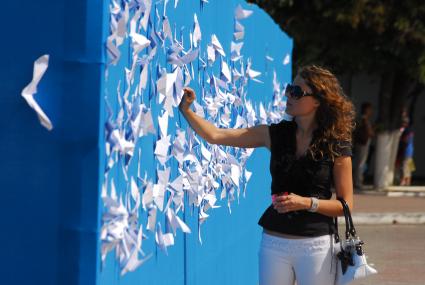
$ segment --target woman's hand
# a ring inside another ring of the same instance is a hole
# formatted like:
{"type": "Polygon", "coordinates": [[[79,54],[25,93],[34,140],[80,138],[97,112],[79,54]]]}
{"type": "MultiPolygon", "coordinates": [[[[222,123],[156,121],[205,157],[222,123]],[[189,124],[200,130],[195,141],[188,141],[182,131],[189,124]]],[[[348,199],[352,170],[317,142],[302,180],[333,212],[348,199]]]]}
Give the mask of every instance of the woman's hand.
{"type": "Polygon", "coordinates": [[[306,210],[310,208],[311,204],[311,199],[307,197],[304,197],[291,193],[288,195],[282,195],[276,196],[276,197],[273,202],[273,206],[275,210],[276,210],[280,213],[285,213],[293,211],[302,210],[306,210]]]}
{"type": "Polygon", "coordinates": [[[187,111],[190,107],[190,106],[196,99],[196,94],[194,90],[188,87],[184,87],[186,88],[183,88],[184,94],[181,101],[179,105],[179,109],[184,112],[185,111],[187,111]]]}

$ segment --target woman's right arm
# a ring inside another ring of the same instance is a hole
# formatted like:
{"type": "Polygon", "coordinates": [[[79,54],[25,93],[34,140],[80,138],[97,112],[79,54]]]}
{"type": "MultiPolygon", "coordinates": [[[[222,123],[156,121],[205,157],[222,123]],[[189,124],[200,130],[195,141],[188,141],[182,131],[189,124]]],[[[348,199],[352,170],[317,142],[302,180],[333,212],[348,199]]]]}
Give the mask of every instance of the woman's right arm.
{"type": "Polygon", "coordinates": [[[252,148],[265,146],[270,150],[270,142],[268,126],[266,125],[259,125],[247,128],[236,129],[226,128],[218,128],[214,125],[201,117],[191,110],[190,106],[196,98],[195,92],[189,88],[184,88],[185,93],[179,106],[180,110],[190,125],[198,135],[211,144],[216,144],[246,148],[252,148]]]}

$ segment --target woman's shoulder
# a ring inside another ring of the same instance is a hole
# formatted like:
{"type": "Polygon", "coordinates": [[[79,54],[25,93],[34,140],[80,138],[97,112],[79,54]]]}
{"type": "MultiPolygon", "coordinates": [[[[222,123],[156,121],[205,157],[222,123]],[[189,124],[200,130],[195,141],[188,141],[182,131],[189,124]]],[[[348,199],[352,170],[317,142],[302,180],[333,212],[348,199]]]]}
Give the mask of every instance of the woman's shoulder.
{"type": "Polygon", "coordinates": [[[281,121],[268,125],[269,130],[269,134],[271,141],[272,146],[276,144],[283,146],[281,142],[286,141],[291,137],[290,134],[291,131],[294,130],[294,126],[295,122],[286,120],[281,120],[281,121]]]}
{"type": "Polygon", "coordinates": [[[289,129],[294,127],[295,123],[294,121],[290,121],[282,119],[281,121],[275,123],[271,123],[268,127],[270,128],[268,129],[278,130],[282,130],[289,129]]]}
{"type": "Polygon", "coordinates": [[[335,140],[333,141],[334,145],[334,151],[336,152],[336,156],[352,156],[352,142],[348,140],[335,140]]]}

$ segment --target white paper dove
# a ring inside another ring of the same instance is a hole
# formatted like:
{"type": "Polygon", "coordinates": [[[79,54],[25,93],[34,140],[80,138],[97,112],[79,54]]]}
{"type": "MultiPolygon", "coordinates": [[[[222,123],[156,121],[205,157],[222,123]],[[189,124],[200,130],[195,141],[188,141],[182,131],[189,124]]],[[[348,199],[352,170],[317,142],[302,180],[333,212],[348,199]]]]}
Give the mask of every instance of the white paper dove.
{"type": "Polygon", "coordinates": [[[240,4],[236,7],[235,12],[235,19],[239,20],[248,18],[250,16],[254,13],[252,12],[254,11],[248,10],[243,9],[241,5],[240,4]]]}
{"type": "Polygon", "coordinates": [[[28,104],[36,113],[42,126],[49,130],[49,131],[53,129],[53,125],[48,117],[41,108],[33,96],[37,93],[37,86],[41,80],[47,69],[49,64],[49,55],[43,55],[34,62],[33,77],[32,81],[22,90],[21,94],[28,104]]]}

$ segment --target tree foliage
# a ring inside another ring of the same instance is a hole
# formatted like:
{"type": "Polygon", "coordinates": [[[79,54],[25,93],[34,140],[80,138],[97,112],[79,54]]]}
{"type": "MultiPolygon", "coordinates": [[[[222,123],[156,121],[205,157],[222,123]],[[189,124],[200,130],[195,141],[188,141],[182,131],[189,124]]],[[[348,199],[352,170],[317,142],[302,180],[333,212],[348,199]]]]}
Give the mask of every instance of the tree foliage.
{"type": "Polygon", "coordinates": [[[398,127],[400,118],[399,114],[402,107],[410,96],[416,96],[424,90],[425,80],[425,1],[421,0],[317,0],[248,0],[248,2],[255,3],[267,12],[294,41],[294,52],[293,56],[294,68],[303,64],[315,63],[329,67],[338,74],[354,74],[363,72],[379,74],[381,78],[379,120],[382,129],[393,129],[398,127]]]}

